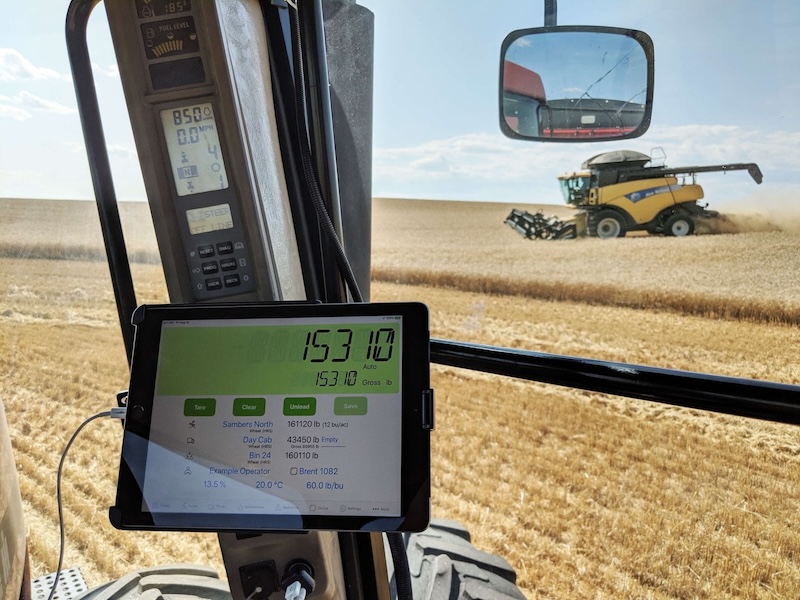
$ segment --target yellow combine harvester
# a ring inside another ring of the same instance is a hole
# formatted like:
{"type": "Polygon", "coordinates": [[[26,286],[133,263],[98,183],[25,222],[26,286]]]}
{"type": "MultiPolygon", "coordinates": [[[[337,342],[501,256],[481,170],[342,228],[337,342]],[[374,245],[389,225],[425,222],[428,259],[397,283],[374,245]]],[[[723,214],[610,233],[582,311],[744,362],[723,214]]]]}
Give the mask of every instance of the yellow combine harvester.
{"type": "Polygon", "coordinates": [[[756,163],[738,163],[721,165],[668,168],[661,166],[644,166],[652,160],[648,155],[633,151],[614,151],[597,155],[584,162],[580,171],[565,174],[558,177],[566,203],[579,210],[575,219],[567,221],[514,209],[505,222],[526,237],[532,239],[568,239],[585,235],[603,238],[623,237],[629,231],[646,231],[652,234],[683,236],[692,234],[699,223],[706,223],[712,231],[714,222],[721,218],[718,212],[708,210],[696,202],[704,197],[703,188],[695,182],[696,173],[741,170],[747,170],[757,184],[762,182],[762,174],[756,163]]]}

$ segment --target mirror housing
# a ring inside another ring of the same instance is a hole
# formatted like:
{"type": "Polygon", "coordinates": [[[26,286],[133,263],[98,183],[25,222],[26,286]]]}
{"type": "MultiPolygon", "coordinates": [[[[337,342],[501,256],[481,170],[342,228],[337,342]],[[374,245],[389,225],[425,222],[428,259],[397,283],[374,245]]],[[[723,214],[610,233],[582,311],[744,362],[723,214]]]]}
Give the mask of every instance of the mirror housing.
{"type": "Polygon", "coordinates": [[[643,31],[599,26],[560,26],[516,30],[504,39],[501,49],[499,99],[500,129],[509,138],[533,141],[560,142],[586,142],[625,139],[639,137],[647,131],[651,118],[654,75],[654,50],[651,38],[643,31]]]}

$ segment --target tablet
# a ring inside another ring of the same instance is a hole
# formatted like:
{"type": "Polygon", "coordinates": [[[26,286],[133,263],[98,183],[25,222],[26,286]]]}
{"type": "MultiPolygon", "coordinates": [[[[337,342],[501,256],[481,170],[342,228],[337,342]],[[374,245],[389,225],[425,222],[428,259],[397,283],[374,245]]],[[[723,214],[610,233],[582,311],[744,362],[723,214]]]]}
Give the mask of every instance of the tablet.
{"type": "Polygon", "coordinates": [[[429,381],[428,309],[420,303],[282,304],[144,305],[134,313],[135,337],[116,500],[110,511],[111,523],[119,529],[210,531],[317,530],[376,531],[420,531],[428,525],[430,498],[430,432],[433,426],[433,396],[429,381]]]}

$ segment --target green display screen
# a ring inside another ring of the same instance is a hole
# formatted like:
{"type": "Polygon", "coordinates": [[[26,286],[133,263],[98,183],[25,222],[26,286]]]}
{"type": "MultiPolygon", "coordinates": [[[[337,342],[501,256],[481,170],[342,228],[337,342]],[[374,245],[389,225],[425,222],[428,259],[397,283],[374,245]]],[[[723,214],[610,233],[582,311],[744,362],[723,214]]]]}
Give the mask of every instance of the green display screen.
{"type": "Polygon", "coordinates": [[[162,331],[155,393],[162,396],[209,395],[260,395],[325,393],[372,394],[398,393],[400,384],[400,319],[383,317],[378,322],[313,322],[302,325],[289,325],[255,321],[243,325],[238,321],[236,327],[204,320],[201,326],[189,322],[165,322],[162,331]]]}
{"type": "Polygon", "coordinates": [[[144,306],[133,316],[136,329],[123,458],[113,522],[122,527],[188,530],[421,530],[428,524],[430,489],[430,432],[433,420],[432,392],[429,388],[429,341],[427,309],[418,303],[358,304],[279,303],[244,305],[229,304],[144,306]]]}

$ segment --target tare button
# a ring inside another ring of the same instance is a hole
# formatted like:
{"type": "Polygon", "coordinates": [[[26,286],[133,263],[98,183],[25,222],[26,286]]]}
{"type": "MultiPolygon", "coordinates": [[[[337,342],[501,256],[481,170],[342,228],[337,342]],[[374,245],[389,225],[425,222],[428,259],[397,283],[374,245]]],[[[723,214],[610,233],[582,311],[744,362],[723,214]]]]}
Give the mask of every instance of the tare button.
{"type": "Polygon", "coordinates": [[[214,416],[216,408],[216,398],[189,398],[184,401],[184,416],[214,416]]]}

